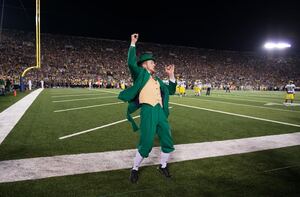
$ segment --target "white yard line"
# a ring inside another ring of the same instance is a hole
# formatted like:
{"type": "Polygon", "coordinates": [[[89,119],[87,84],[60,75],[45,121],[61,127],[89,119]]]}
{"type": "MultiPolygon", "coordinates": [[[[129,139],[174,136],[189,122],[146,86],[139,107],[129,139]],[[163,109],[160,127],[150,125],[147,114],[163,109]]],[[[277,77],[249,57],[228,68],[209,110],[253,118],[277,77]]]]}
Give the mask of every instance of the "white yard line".
{"type": "MultiPolygon", "coordinates": [[[[51,92],[51,90],[49,91],[50,95],[54,96],[59,95],[73,94],[77,93],[82,94],[87,94],[83,91],[77,90],[71,90],[73,91],[65,89],[63,91],[62,89],[58,92],[51,92]]],[[[88,91],[87,93],[89,93],[88,91]]]]}
{"type": "Polygon", "coordinates": [[[283,103],[283,105],[285,105],[287,107],[291,107],[300,106],[300,103],[283,103]]]}
{"type": "Polygon", "coordinates": [[[73,94],[85,94],[90,93],[87,88],[63,88],[59,89],[49,88],[49,93],[54,96],[54,95],[58,95],[73,94]]]}
{"type": "Polygon", "coordinates": [[[295,167],[299,167],[300,165],[290,165],[292,166],[287,166],[279,168],[275,168],[270,170],[266,170],[264,171],[265,173],[270,172],[272,172],[282,170],[291,168],[295,167]]]}
{"type": "Polygon", "coordinates": [[[118,98],[115,96],[109,96],[105,97],[99,97],[87,98],[75,99],[63,100],[51,101],[55,103],[67,102],[80,101],[85,100],[89,100],[100,99],[111,98],[115,97],[113,98],[118,98]]]}
{"type": "Polygon", "coordinates": [[[114,103],[108,103],[96,105],[87,106],[81,107],[71,108],[59,110],[55,110],[54,112],[56,113],[70,111],[78,110],[83,109],[92,108],[104,106],[108,106],[112,105],[121,104],[125,102],[116,102],[114,103]]]}
{"type": "Polygon", "coordinates": [[[262,118],[251,116],[239,114],[228,112],[217,110],[216,110],[205,108],[194,106],[182,104],[171,102],[169,103],[171,104],[184,107],[190,108],[203,110],[213,112],[220,113],[228,115],[236,116],[246,118],[257,120],[263,121],[270,122],[278,124],[287,125],[289,126],[300,127],[300,125],[284,122],[278,121],[262,118]]]}
{"type": "Polygon", "coordinates": [[[2,112],[0,114],[0,145],[6,137],[14,127],[34,101],[37,97],[42,91],[44,89],[37,89],[14,104],[2,112]]]}
{"type": "Polygon", "coordinates": [[[274,96],[270,96],[258,94],[257,95],[249,94],[251,95],[247,94],[237,94],[225,93],[227,94],[222,93],[218,93],[216,94],[220,96],[231,97],[251,97],[260,99],[262,98],[274,100],[280,100],[284,99],[285,95],[285,94],[274,96]]]}
{"type": "MultiPolygon", "coordinates": [[[[287,110],[274,108],[268,107],[258,106],[245,104],[235,103],[223,101],[211,100],[199,98],[200,99],[196,98],[185,97],[184,99],[191,99],[201,101],[212,102],[221,103],[234,105],[243,106],[257,108],[272,110],[278,111],[293,112],[300,113],[300,111],[287,110]]],[[[282,103],[281,106],[283,106],[282,103]]]]}
{"type": "MultiPolygon", "coordinates": [[[[52,177],[90,173],[115,170],[128,169],[132,167],[133,159],[136,153],[136,149],[127,149],[129,150],[110,151],[106,152],[79,154],[55,156],[51,157],[43,157],[13,160],[0,161],[0,183],[39,179],[52,177]]],[[[170,163],[214,157],[239,154],[280,148],[300,145],[300,132],[295,133],[276,135],[229,140],[197,143],[175,145],[175,152],[171,154],[170,163]]],[[[143,161],[142,166],[147,166],[160,164],[158,156],[160,151],[160,147],[154,147],[148,158],[143,161]]]]}
{"type": "MultiPolygon", "coordinates": [[[[96,130],[104,128],[115,125],[120,123],[128,121],[126,120],[128,119],[124,119],[122,120],[121,120],[111,123],[104,125],[94,128],[86,130],[79,132],[74,133],[69,135],[63,136],[59,138],[60,140],[63,139],[69,138],[75,136],[90,132],[96,130]]],[[[139,115],[134,117],[132,118],[134,119],[138,118],[141,116],[139,115]]],[[[174,107],[169,107],[169,109],[173,108],[174,107]]]]}
{"type": "MultiPolygon", "coordinates": [[[[249,97],[260,98],[258,99],[263,98],[276,100],[280,99],[281,100],[285,100],[286,92],[281,92],[277,94],[262,94],[262,92],[260,92],[257,94],[249,94],[246,92],[236,93],[238,92],[226,93],[221,93],[219,92],[216,94],[221,95],[227,96],[231,96],[236,97],[234,96],[241,97],[249,97]]],[[[298,95],[296,91],[296,96],[298,95]]]]}
{"type": "Polygon", "coordinates": [[[86,96],[95,95],[99,96],[100,95],[107,94],[109,93],[105,93],[101,94],[78,94],[64,95],[54,96],[50,96],[53,98],[68,97],[73,97],[86,96]]]}
{"type": "Polygon", "coordinates": [[[110,91],[106,90],[96,89],[91,89],[94,91],[104,92],[109,93],[115,94],[119,94],[119,92],[110,91]]]}
{"type": "MultiPolygon", "coordinates": [[[[59,137],[60,140],[72,137],[83,134],[96,130],[108,127],[114,125],[124,122],[128,121],[126,120],[128,119],[125,119],[118,121],[104,125],[94,128],[90,129],[75,133],[61,137],[59,137]]],[[[134,119],[138,118],[141,116],[136,116],[134,117],[132,118],[134,119]]]]}
{"type": "MultiPolygon", "coordinates": [[[[247,99],[235,98],[229,97],[218,95],[217,94],[218,98],[233,100],[247,101],[251,102],[266,103],[269,101],[265,101],[261,100],[258,98],[256,98],[260,100],[253,99],[249,100],[251,99],[247,99]]],[[[284,99],[281,100],[284,101],[284,99]]]]}

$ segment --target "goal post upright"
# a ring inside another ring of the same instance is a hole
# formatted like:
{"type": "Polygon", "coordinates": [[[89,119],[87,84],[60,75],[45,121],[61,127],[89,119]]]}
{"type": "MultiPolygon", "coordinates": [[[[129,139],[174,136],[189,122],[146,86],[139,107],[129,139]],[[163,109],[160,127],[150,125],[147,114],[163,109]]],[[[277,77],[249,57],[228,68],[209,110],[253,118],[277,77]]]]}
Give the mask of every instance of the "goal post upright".
{"type": "Polygon", "coordinates": [[[41,55],[40,38],[40,0],[36,0],[36,15],[35,19],[36,23],[36,65],[31,67],[26,68],[23,72],[21,76],[22,77],[24,77],[29,70],[34,69],[40,69],[41,67],[41,58],[40,60],[41,55]]]}

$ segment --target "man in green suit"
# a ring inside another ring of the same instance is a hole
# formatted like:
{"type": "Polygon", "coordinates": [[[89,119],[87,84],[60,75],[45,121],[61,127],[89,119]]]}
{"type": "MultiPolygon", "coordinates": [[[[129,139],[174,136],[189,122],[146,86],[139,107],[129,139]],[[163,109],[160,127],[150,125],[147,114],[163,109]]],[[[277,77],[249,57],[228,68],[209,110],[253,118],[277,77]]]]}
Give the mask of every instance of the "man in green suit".
{"type": "Polygon", "coordinates": [[[138,180],[138,170],[141,163],[144,158],[147,158],[152,149],[155,133],[159,137],[161,148],[160,164],[158,169],[165,177],[170,178],[170,175],[167,163],[171,152],[174,151],[173,141],[169,124],[167,119],[169,114],[169,106],[168,108],[169,95],[173,95],[176,90],[176,82],[174,74],[174,65],[165,66],[165,71],[169,78],[169,85],[164,84],[158,77],[151,76],[155,73],[155,66],[156,68],[155,60],[152,54],[146,53],[140,56],[139,61],[137,61],[136,52],[136,43],[138,39],[138,34],[131,34],[131,45],[128,54],[128,65],[134,82],[133,86],[121,92],[118,98],[129,103],[127,111],[127,118],[131,123],[135,132],[138,128],[131,116],[132,113],[141,108],[140,117],[141,115],[140,130],[140,137],[133,167],[130,172],[130,181],[135,184],[138,180]]]}

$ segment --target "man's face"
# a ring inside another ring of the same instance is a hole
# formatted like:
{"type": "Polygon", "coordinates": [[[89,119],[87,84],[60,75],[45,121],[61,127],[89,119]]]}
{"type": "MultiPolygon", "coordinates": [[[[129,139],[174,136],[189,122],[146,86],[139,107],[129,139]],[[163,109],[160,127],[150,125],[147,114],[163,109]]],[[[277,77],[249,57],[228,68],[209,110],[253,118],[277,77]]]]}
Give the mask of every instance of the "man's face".
{"type": "Polygon", "coordinates": [[[153,73],[157,72],[155,70],[156,63],[155,65],[155,62],[153,60],[150,60],[143,62],[143,68],[144,68],[150,72],[153,73]]]}

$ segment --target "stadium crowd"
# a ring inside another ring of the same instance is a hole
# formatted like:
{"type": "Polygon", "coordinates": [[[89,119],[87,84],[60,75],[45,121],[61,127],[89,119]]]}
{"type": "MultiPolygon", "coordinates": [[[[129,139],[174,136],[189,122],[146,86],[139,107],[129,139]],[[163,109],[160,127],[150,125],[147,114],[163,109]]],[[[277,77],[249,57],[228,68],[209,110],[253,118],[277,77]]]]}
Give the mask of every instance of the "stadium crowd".
{"type": "MultiPolygon", "coordinates": [[[[164,78],[163,66],[167,64],[175,64],[176,68],[175,71],[177,79],[181,79],[185,80],[188,88],[192,88],[194,80],[200,80],[203,84],[210,83],[214,89],[223,89],[225,85],[229,84],[231,89],[244,90],[282,90],[289,80],[293,80],[296,86],[300,87],[300,56],[288,54],[268,54],[260,52],[247,52],[225,51],[178,46],[163,45],[151,43],[139,43],[139,53],[148,52],[153,52],[157,62],[157,68],[159,77],[164,78]]],[[[110,40],[69,36],[41,34],[41,70],[32,70],[26,74],[26,80],[32,80],[34,86],[39,86],[41,80],[45,81],[45,87],[87,87],[90,80],[94,86],[101,87],[120,87],[120,83],[124,83],[129,87],[132,83],[126,63],[129,41],[110,40]]],[[[2,33],[2,39],[0,45],[0,86],[7,90],[14,85],[18,85],[20,80],[20,74],[28,67],[35,65],[35,36],[33,32],[27,32],[12,30],[4,30],[2,33]]]]}

